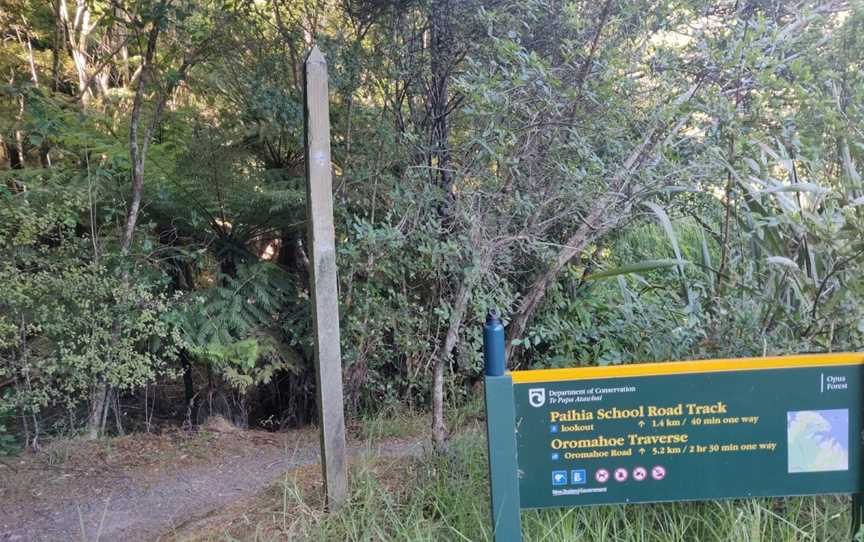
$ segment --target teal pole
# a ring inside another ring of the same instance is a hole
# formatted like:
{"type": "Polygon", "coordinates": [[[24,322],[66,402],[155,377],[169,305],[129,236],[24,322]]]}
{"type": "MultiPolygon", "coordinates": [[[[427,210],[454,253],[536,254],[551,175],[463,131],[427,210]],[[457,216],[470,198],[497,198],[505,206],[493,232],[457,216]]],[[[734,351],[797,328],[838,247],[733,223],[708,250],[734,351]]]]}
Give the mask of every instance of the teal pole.
{"type": "Polygon", "coordinates": [[[852,540],[855,541],[858,532],[864,522],[864,495],[857,493],[852,495],[852,519],[851,532],[852,540]]]}
{"type": "Polygon", "coordinates": [[[485,397],[492,525],[495,542],[521,542],[520,504],[515,425],[515,409],[512,378],[505,372],[504,327],[496,311],[492,310],[488,314],[484,328],[485,390],[485,397]]]}
{"type": "Polygon", "coordinates": [[[483,332],[484,346],[485,375],[497,377],[505,374],[505,337],[504,328],[496,309],[491,309],[487,315],[486,321],[483,332]]]}
{"type": "MultiPolygon", "coordinates": [[[[852,495],[851,504],[851,538],[853,542],[862,538],[855,538],[864,523],[864,493],[861,492],[862,486],[862,477],[859,473],[858,482],[858,486],[859,492],[852,495]]],[[[858,435],[856,439],[857,448],[860,450],[864,449],[864,436],[858,435]]],[[[859,464],[861,464],[862,458],[859,454],[859,464]]]]}

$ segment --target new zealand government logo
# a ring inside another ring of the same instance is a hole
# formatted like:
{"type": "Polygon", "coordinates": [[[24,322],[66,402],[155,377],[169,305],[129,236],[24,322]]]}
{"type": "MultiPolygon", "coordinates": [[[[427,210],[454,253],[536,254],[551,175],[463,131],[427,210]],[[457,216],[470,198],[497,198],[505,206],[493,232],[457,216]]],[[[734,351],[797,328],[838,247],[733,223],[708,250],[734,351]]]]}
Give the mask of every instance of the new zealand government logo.
{"type": "Polygon", "coordinates": [[[533,407],[537,408],[543,406],[546,400],[545,388],[533,388],[528,390],[528,396],[529,404],[533,407]]]}

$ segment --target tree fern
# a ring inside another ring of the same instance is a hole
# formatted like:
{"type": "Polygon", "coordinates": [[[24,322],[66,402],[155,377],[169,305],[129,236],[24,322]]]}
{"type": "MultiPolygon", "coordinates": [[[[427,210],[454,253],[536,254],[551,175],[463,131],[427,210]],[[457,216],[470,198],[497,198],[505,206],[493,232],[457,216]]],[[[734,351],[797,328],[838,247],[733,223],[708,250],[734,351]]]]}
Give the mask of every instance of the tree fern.
{"type": "Polygon", "coordinates": [[[293,285],[276,266],[265,262],[238,265],[236,277],[220,276],[217,285],[198,293],[184,306],[181,316],[182,326],[192,351],[200,358],[218,370],[233,387],[243,390],[252,385],[268,381],[277,369],[299,369],[301,360],[291,349],[283,347],[276,332],[280,313],[288,295],[294,291],[293,285]]]}

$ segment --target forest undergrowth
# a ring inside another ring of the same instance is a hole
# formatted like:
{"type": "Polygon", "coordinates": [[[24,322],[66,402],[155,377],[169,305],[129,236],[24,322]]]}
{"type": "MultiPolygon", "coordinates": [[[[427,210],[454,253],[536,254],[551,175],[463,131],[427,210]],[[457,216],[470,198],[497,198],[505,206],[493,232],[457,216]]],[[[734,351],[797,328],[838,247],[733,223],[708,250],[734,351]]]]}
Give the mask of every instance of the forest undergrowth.
{"type": "MultiPolygon", "coordinates": [[[[178,532],[178,540],[237,540],[274,541],[278,540],[355,541],[440,541],[445,540],[492,541],[489,507],[485,437],[482,431],[472,431],[454,439],[445,455],[434,452],[414,457],[371,459],[353,464],[350,501],[337,513],[323,514],[320,493],[313,482],[315,475],[307,470],[291,471],[284,480],[242,507],[219,517],[217,522],[178,532]]],[[[522,511],[523,540],[529,541],[568,542],[848,542],[850,538],[850,498],[842,496],[779,498],[637,505],[622,505],[546,510],[522,511]]]]}

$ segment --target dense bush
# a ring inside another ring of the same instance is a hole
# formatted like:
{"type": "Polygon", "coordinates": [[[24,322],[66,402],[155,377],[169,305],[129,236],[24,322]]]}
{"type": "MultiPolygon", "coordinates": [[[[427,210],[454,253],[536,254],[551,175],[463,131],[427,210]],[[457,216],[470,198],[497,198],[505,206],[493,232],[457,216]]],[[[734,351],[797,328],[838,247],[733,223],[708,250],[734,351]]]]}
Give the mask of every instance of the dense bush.
{"type": "MultiPolygon", "coordinates": [[[[14,0],[0,18],[15,34],[0,47],[0,67],[8,77],[0,89],[0,387],[0,407],[14,410],[17,431],[32,445],[46,422],[96,435],[109,427],[121,431],[124,412],[143,412],[160,416],[194,423],[215,410],[241,423],[298,424],[314,419],[314,364],[311,346],[303,150],[302,55],[315,41],[329,58],[333,164],[346,405],[355,415],[393,404],[425,405],[440,395],[450,404],[470,398],[481,372],[480,331],[485,311],[498,306],[507,320],[510,366],[539,367],[858,348],[864,331],[861,153],[862,12],[846,5],[770,2],[464,2],[203,2],[159,0],[116,10],[111,2],[82,2],[93,28],[66,14],[67,4],[14,0]]],[[[439,423],[443,405],[432,402],[439,423]]]]}

